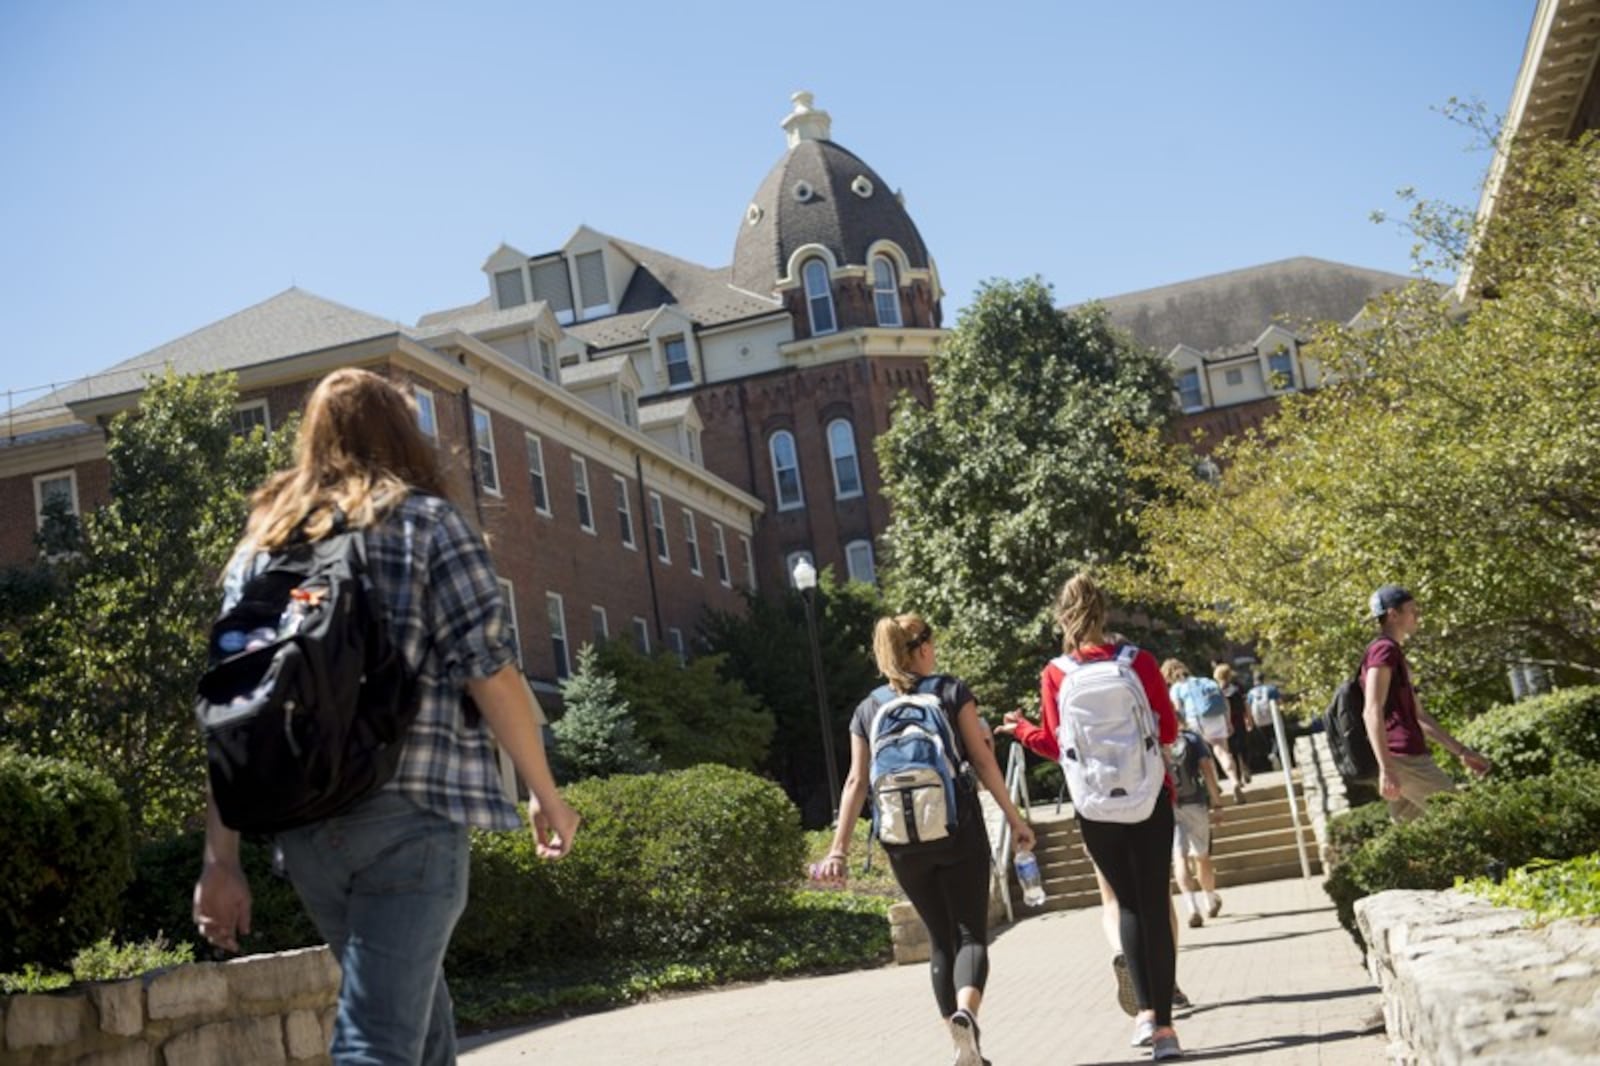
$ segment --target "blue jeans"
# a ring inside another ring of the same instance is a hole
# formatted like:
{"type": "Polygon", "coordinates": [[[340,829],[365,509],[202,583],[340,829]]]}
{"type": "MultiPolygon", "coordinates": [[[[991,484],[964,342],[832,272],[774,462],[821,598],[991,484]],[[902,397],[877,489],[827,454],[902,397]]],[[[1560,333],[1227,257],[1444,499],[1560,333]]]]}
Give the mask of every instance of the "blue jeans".
{"type": "Polygon", "coordinates": [[[337,1066],[437,1066],[456,1062],[453,1009],[442,968],[444,954],[467,899],[468,830],[392,791],[383,791],[332,819],[281,834],[278,838],[291,882],[343,970],[331,1055],[337,1066]]]}

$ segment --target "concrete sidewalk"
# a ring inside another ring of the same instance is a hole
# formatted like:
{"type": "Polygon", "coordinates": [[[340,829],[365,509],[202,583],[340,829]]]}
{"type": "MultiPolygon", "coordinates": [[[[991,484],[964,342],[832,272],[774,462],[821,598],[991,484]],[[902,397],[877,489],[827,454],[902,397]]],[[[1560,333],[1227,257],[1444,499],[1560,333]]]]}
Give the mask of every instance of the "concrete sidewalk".
{"type": "MultiPolygon", "coordinates": [[[[926,964],[772,982],[684,996],[464,1040],[461,1061],[468,1066],[550,1066],[554,1064],[744,1066],[751,1064],[926,1066],[950,1062],[952,1053],[929,990],[926,964]]],[[[1199,930],[1183,927],[1177,979],[1197,1007],[1175,1019],[1188,1060],[1305,1064],[1379,1064],[1385,1061],[1379,998],[1319,883],[1294,879],[1223,890],[1224,912],[1199,930]]],[[[990,949],[991,972],[982,1016],[984,1053],[998,1066],[1148,1062],[1148,1049],[1130,1049],[1131,1021],[1118,1008],[1098,907],[1033,917],[999,933],[990,949]]]]}

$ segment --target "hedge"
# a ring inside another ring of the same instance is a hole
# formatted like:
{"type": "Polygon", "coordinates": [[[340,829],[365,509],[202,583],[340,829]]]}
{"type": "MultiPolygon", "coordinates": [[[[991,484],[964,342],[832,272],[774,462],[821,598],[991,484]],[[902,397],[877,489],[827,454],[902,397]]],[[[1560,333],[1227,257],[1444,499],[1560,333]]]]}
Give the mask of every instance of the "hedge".
{"type": "Polygon", "coordinates": [[[1556,765],[1571,762],[1600,763],[1600,686],[1565,690],[1490,709],[1462,729],[1459,738],[1492,760],[1496,777],[1527,777],[1550,773],[1556,765]]]}
{"type": "Polygon", "coordinates": [[[1341,923],[1361,943],[1354,919],[1354,902],[1361,897],[1391,888],[1436,889],[1450,888],[1458,877],[1480,877],[1495,863],[1514,868],[1539,858],[1561,860],[1600,850],[1600,765],[1586,765],[1526,779],[1486,780],[1466,790],[1431,797],[1423,815],[1412,822],[1388,827],[1330,870],[1325,889],[1335,901],[1341,923]]]}
{"type": "Polygon", "coordinates": [[[120,896],[131,875],[131,838],[128,811],[113,782],[99,771],[58,759],[26,755],[0,748],[0,854],[6,857],[5,877],[0,878],[0,973],[30,963],[59,968],[71,959],[77,949],[112,933],[118,915],[120,896]]]}

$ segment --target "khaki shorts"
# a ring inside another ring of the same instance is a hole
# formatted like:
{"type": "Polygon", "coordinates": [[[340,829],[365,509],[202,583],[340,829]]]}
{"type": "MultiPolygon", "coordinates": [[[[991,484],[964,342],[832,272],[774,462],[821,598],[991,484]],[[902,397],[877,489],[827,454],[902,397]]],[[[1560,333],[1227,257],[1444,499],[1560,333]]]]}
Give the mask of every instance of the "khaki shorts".
{"type": "Polygon", "coordinates": [[[1175,819],[1173,845],[1174,855],[1181,861],[1186,855],[1201,858],[1209,857],[1211,849],[1211,820],[1208,806],[1204,804],[1180,804],[1174,808],[1175,819]]]}
{"type": "Polygon", "coordinates": [[[1428,797],[1439,792],[1455,790],[1456,784],[1433,760],[1430,754],[1416,755],[1391,755],[1392,776],[1400,785],[1401,795],[1398,799],[1386,800],[1391,819],[1397,822],[1409,822],[1421,816],[1428,797]]]}

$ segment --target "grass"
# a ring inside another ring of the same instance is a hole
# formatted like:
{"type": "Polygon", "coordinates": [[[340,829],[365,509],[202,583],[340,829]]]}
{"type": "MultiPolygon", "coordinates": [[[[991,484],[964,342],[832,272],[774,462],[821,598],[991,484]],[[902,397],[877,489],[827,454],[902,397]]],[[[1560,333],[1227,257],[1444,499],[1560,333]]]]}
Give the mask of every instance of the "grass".
{"type": "MultiPolygon", "coordinates": [[[[869,845],[869,834],[864,824],[859,826],[852,838],[849,850],[847,882],[843,890],[848,893],[887,897],[894,901],[905,900],[905,896],[893,876],[883,847],[875,843],[869,845]],[[869,850],[871,855],[871,870],[866,869],[869,850]]],[[[822,861],[830,849],[833,833],[831,829],[806,832],[806,860],[808,864],[822,861]]],[[[841,890],[817,886],[817,891],[836,892],[841,890]]]]}

